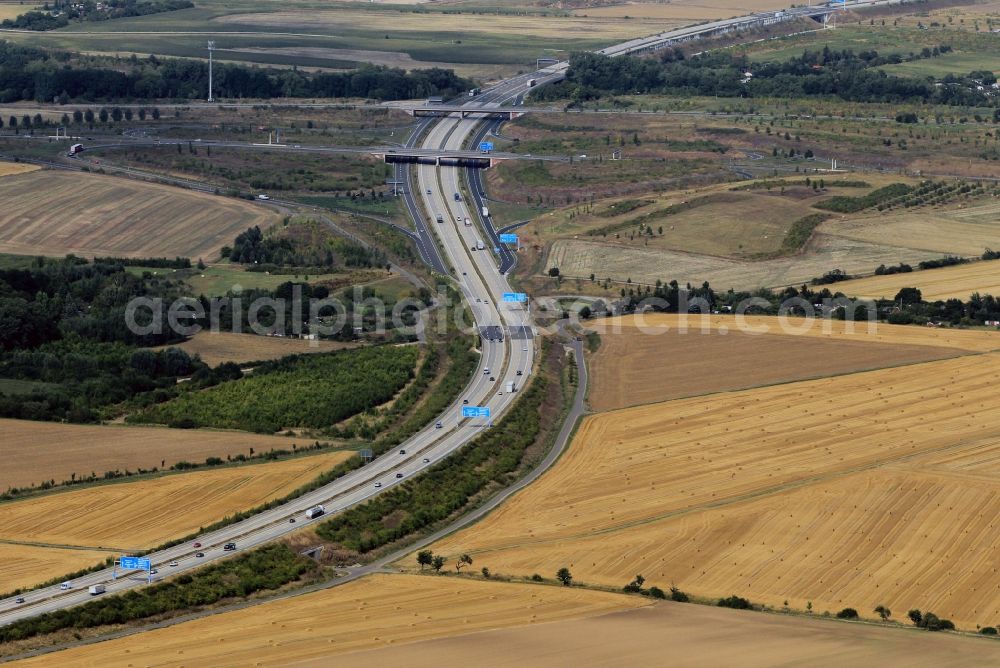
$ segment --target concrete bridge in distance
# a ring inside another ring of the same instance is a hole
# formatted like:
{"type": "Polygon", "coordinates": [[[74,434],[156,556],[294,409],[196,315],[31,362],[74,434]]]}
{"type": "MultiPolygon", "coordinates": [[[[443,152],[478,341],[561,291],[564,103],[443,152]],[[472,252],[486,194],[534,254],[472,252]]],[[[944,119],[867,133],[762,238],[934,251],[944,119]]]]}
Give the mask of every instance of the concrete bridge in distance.
{"type": "Polygon", "coordinates": [[[536,156],[502,152],[496,153],[487,153],[471,150],[446,150],[442,149],[396,148],[381,147],[371,149],[370,153],[377,158],[383,159],[385,163],[430,164],[441,166],[451,166],[485,168],[490,168],[505,160],[540,160],[554,162],[566,162],[570,159],[565,156],[536,156]]]}
{"type": "Polygon", "coordinates": [[[456,115],[462,118],[501,118],[512,120],[529,113],[540,111],[535,109],[522,107],[515,108],[511,107],[475,107],[435,103],[426,103],[428,104],[408,105],[396,107],[415,117],[444,117],[456,115]]]}

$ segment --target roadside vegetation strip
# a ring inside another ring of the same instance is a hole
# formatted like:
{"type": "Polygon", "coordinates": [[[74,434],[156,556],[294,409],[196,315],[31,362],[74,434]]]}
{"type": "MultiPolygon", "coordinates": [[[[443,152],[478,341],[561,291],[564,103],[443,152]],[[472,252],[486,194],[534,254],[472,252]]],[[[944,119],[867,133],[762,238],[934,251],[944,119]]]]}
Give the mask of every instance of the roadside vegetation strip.
{"type": "Polygon", "coordinates": [[[480,355],[474,348],[472,337],[462,334],[455,334],[445,345],[444,355],[448,362],[447,370],[433,389],[403,422],[375,442],[373,448],[377,454],[383,453],[416,433],[453,403],[467,386],[479,363],[480,355]]]}
{"type": "Polygon", "coordinates": [[[187,428],[203,426],[240,429],[262,433],[273,433],[288,427],[302,427],[321,430],[388,401],[412,378],[417,355],[416,347],[381,346],[323,354],[291,356],[262,364],[248,377],[203,391],[186,393],[171,401],[150,408],[127,419],[133,423],[158,423],[187,428]]]}
{"type": "Polygon", "coordinates": [[[164,582],[122,594],[107,595],[73,608],[48,613],[0,627],[0,643],[8,643],[71,628],[77,630],[116,624],[122,624],[194,610],[236,598],[243,598],[260,591],[274,591],[292,583],[319,578],[323,570],[316,561],[296,554],[286,544],[279,543],[265,546],[164,582]]]}
{"type": "MultiPolygon", "coordinates": [[[[521,390],[512,408],[494,425],[461,449],[420,475],[318,526],[316,532],[320,537],[333,543],[339,548],[365,555],[424,531],[472,506],[494,488],[511,484],[530,463],[529,452],[545,448],[548,437],[554,438],[560,422],[546,419],[547,415],[564,412],[569,392],[559,377],[551,370],[535,375],[528,386],[521,390]]],[[[550,350],[542,354],[548,357],[559,352],[550,350]]]]}

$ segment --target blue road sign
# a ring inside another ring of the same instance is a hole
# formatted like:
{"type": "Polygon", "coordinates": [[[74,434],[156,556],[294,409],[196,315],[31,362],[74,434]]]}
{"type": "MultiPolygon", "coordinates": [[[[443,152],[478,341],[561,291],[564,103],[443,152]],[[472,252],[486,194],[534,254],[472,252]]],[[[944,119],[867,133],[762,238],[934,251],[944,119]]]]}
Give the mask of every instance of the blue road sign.
{"type": "Polygon", "coordinates": [[[482,152],[490,152],[494,149],[494,145],[492,142],[482,141],[479,146],[479,150],[482,152]]]}
{"type": "Polygon", "coordinates": [[[149,559],[145,558],[130,556],[122,556],[120,559],[120,565],[122,569],[131,570],[145,570],[147,571],[151,569],[151,563],[149,559]]]}
{"type": "Polygon", "coordinates": [[[515,234],[508,233],[499,235],[499,238],[502,243],[509,243],[518,244],[518,236],[515,234]]]}
{"type": "Polygon", "coordinates": [[[526,293],[503,293],[502,298],[503,302],[527,302],[528,300],[526,293]]]}
{"type": "Polygon", "coordinates": [[[491,417],[491,409],[487,407],[471,406],[463,406],[462,411],[462,417],[474,418],[481,417],[487,418],[491,417]]]}

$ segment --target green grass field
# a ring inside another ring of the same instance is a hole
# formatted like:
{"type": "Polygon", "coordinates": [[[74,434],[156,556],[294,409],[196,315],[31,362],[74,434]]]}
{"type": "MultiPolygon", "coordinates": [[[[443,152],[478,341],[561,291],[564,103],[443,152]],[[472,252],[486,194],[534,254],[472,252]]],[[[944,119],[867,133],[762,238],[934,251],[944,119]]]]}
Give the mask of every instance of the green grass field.
{"type": "Polygon", "coordinates": [[[0,395],[5,395],[28,394],[35,390],[44,390],[56,387],[55,384],[38,381],[30,381],[4,378],[0,378],[0,395]]]}
{"type": "Polygon", "coordinates": [[[902,76],[929,77],[939,78],[949,74],[966,74],[974,70],[981,70],[1000,71],[1000,48],[992,52],[978,53],[965,52],[959,53],[951,53],[934,58],[923,59],[894,65],[883,66],[882,69],[889,73],[902,76]]]}
{"type": "MultiPolygon", "coordinates": [[[[206,38],[216,39],[219,60],[263,63],[286,66],[344,68],[368,60],[408,68],[437,64],[494,66],[490,68],[459,68],[464,74],[495,74],[529,67],[535,58],[558,52],[599,48],[634,35],[637,25],[622,18],[591,19],[570,16],[565,12],[532,11],[532,15],[479,8],[362,5],[331,3],[236,3],[208,1],[195,8],[154,15],[100,22],[76,23],[57,31],[30,34],[10,33],[11,40],[88,52],[150,54],[204,58],[206,38]],[[373,51],[382,53],[376,57],[364,54],[373,51]]],[[[640,28],[645,33],[676,25],[670,20],[654,20],[640,28]]]]}

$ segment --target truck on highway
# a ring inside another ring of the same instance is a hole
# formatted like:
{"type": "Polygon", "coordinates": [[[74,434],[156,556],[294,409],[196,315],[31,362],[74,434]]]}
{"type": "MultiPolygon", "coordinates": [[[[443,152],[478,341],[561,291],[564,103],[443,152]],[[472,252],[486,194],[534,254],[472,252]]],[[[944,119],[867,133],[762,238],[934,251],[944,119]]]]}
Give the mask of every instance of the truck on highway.
{"type": "Polygon", "coordinates": [[[484,203],[481,208],[481,213],[484,218],[488,218],[490,215],[489,208],[484,203]]]}
{"type": "Polygon", "coordinates": [[[481,89],[479,88],[471,88],[468,93],[469,97],[474,97],[481,93],[481,89]]]}
{"type": "Polygon", "coordinates": [[[484,250],[485,246],[482,240],[477,239],[476,244],[477,251],[478,250],[484,250]]]}
{"type": "Polygon", "coordinates": [[[536,86],[537,82],[537,80],[533,78],[527,80],[527,87],[530,88],[536,86]]]}
{"type": "Polygon", "coordinates": [[[308,509],[305,514],[307,519],[314,519],[325,514],[325,507],[322,505],[317,505],[312,508],[308,509]]]}
{"type": "Polygon", "coordinates": [[[67,154],[70,158],[78,154],[84,150],[83,144],[78,143],[72,145],[69,149],[67,154]]]}
{"type": "Polygon", "coordinates": [[[469,217],[465,217],[464,220],[464,225],[466,226],[470,226],[472,225],[471,220],[469,217]]]}
{"type": "Polygon", "coordinates": [[[508,381],[506,384],[506,392],[509,393],[513,393],[515,390],[515,383],[512,381],[508,381]]]}
{"type": "Polygon", "coordinates": [[[102,594],[106,592],[106,588],[104,584],[96,584],[89,587],[88,591],[91,596],[94,596],[102,594]]]}

